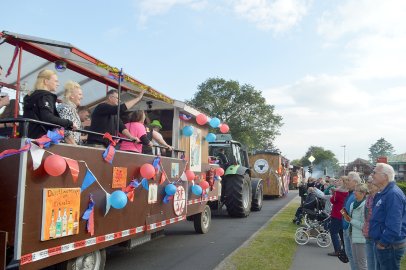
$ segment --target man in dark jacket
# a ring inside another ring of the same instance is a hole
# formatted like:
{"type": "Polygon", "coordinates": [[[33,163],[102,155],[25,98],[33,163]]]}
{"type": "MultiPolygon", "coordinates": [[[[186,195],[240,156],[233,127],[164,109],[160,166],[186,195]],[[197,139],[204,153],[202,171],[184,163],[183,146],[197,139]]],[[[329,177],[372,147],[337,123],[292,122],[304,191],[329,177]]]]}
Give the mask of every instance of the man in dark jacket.
{"type": "MultiPolygon", "coordinates": [[[[118,105],[118,91],[112,88],[107,94],[106,101],[96,106],[92,114],[91,119],[92,119],[90,129],[92,131],[104,134],[107,132],[114,136],[118,136],[117,129],[117,122],[119,126],[118,132],[124,135],[128,138],[138,142],[140,141],[139,138],[133,137],[127,129],[121,119],[119,119],[117,115],[118,105]]],[[[87,144],[95,146],[99,145],[102,146],[106,146],[110,143],[101,136],[92,134],[88,134],[87,144]]],[[[145,92],[146,91],[142,91],[139,96],[132,99],[120,105],[120,114],[122,114],[135,105],[140,102],[145,92]]]]}
{"type": "MultiPolygon", "coordinates": [[[[54,93],[59,85],[58,79],[56,73],[51,70],[42,70],[38,75],[36,83],[34,87],[36,90],[31,94],[24,97],[24,110],[23,117],[50,123],[58,125],[67,128],[78,129],[70,120],[60,118],[55,105],[57,97],[54,93]]],[[[27,137],[32,138],[38,138],[46,134],[48,130],[54,129],[52,127],[30,123],[29,126],[27,137]]]]}
{"type": "Polygon", "coordinates": [[[394,180],[394,171],[391,165],[383,163],[377,163],[372,175],[372,183],[379,187],[380,191],[374,197],[372,214],[369,225],[369,235],[375,242],[375,251],[378,269],[400,269],[400,262],[406,250],[406,198],[403,192],[396,184],[394,180]]]}

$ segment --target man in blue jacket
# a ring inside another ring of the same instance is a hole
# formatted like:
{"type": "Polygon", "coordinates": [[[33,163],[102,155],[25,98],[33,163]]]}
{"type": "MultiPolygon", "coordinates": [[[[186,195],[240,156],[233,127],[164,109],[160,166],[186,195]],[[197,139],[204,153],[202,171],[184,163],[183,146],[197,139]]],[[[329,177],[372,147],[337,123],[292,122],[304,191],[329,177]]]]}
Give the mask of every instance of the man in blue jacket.
{"type": "Polygon", "coordinates": [[[371,182],[380,188],[380,192],[375,195],[372,214],[369,227],[369,235],[375,242],[375,250],[377,262],[377,269],[381,270],[390,269],[400,269],[400,261],[406,250],[406,198],[404,194],[394,181],[394,169],[390,165],[378,162],[372,174],[373,181],[371,182]]]}

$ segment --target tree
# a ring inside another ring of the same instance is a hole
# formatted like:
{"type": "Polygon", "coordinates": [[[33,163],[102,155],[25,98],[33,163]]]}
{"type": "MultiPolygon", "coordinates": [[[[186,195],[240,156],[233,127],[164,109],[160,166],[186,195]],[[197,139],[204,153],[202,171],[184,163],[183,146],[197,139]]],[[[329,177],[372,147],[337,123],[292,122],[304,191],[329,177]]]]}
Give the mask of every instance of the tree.
{"type": "Polygon", "coordinates": [[[301,158],[300,163],[304,166],[308,166],[312,163],[307,159],[312,155],[315,159],[313,163],[313,170],[314,172],[319,171],[322,175],[325,169],[326,169],[327,173],[330,174],[330,172],[334,172],[338,171],[339,167],[338,160],[333,152],[329,150],[325,150],[323,147],[315,146],[310,146],[305,155],[301,158]]]}
{"type": "Polygon", "coordinates": [[[241,85],[236,81],[231,80],[227,81],[220,78],[210,78],[198,86],[198,92],[194,95],[193,99],[186,103],[213,117],[217,117],[223,122],[229,125],[231,134],[234,139],[239,141],[250,149],[265,149],[273,146],[273,141],[279,133],[279,129],[282,125],[282,117],[278,115],[274,112],[274,106],[266,104],[266,100],[262,96],[262,92],[257,90],[252,86],[247,84],[241,85]]]}
{"type": "Polygon", "coordinates": [[[383,156],[390,156],[394,154],[394,149],[392,145],[383,138],[380,138],[378,141],[369,148],[370,153],[369,155],[370,161],[374,164],[375,164],[378,157],[383,156]]]}

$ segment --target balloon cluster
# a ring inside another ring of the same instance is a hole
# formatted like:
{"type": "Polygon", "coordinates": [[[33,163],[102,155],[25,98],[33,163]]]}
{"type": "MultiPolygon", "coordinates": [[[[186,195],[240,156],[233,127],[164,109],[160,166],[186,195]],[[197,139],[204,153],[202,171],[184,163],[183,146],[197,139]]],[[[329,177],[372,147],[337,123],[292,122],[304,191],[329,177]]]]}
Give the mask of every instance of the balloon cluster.
{"type": "Polygon", "coordinates": [[[196,120],[197,124],[202,125],[204,125],[208,123],[213,128],[220,128],[220,132],[222,133],[226,133],[229,131],[229,127],[227,124],[223,123],[221,123],[220,119],[216,117],[211,118],[210,122],[209,120],[208,122],[208,117],[204,114],[201,113],[196,116],[196,120]]]}

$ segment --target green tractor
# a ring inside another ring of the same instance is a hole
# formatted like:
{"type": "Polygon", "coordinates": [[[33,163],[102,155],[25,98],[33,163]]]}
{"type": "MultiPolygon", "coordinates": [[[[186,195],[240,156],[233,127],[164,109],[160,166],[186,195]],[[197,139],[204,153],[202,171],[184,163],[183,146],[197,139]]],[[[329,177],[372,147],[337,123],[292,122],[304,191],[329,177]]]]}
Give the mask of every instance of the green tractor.
{"type": "Polygon", "coordinates": [[[209,155],[213,162],[217,163],[224,169],[225,173],[222,178],[221,185],[221,196],[217,202],[212,202],[211,205],[212,209],[214,208],[221,209],[223,205],[226,205],[228,214],[233,217],[247,217],[251,211],[260,211],[263,203],[263,180],[259,178],[251,178],[251,171],[249,165],[248,154],[246,148],[242,146],[239,142],[233,140],[230,134],[217,134],[215,142],[209,142],[209,155]]]}

